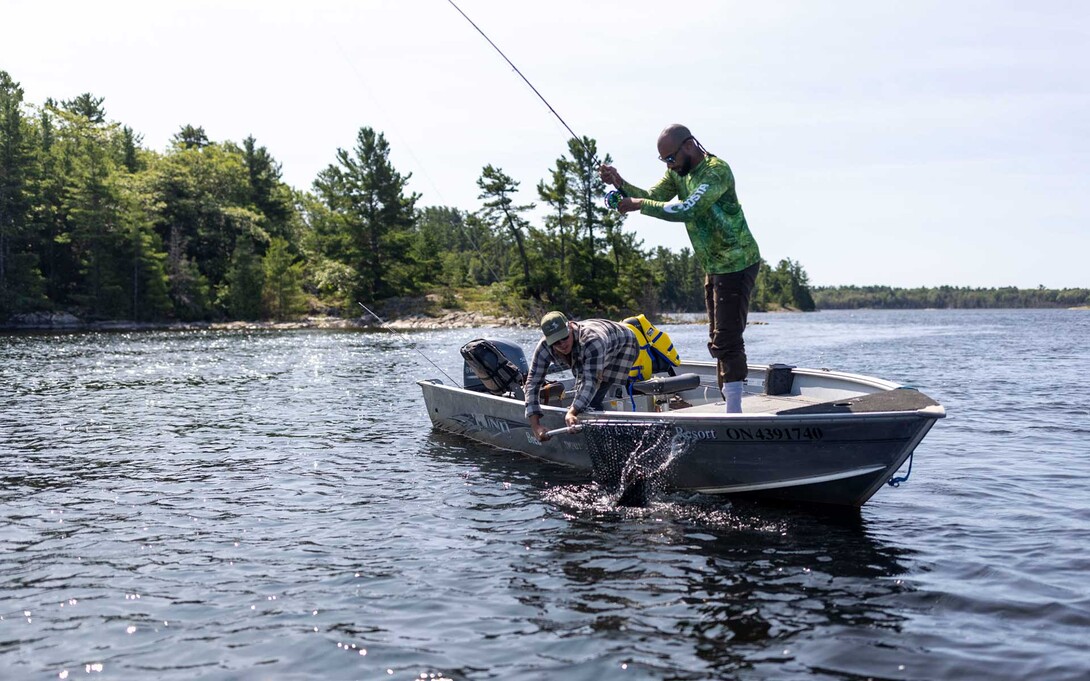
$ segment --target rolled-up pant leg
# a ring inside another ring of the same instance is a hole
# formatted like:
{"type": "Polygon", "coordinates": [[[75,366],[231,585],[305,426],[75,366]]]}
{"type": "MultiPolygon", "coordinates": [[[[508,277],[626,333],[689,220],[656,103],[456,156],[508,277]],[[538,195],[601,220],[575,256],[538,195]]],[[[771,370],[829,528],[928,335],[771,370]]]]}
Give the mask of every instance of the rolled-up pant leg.
{"type": "Polygon", "coordinates": [[[747,322],[749,305],[759,267],[758,263],[738,272],[706,275],[705,298],[709,321],[709,352],[718,362],[718,385],[745,379],[748,372],[743,336],[747,322]]]}

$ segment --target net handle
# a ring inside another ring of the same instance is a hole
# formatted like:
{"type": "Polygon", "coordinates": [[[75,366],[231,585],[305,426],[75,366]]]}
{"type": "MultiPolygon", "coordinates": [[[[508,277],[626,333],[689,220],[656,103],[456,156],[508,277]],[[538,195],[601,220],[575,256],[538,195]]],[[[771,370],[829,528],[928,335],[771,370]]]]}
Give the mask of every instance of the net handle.
{"type": "Polygon", "coordinates": [[[546,434],[549,438],[565,434],[573,434],[581,432],[583,428],[583,424],[575,424],[577,425],[563,427],[547,431],[546,434]]]}
{"type": "Polygon", "coordinates": [[[669,425],[669,422],[662,420],[654,420],[650,421],[646,420],[633,421],[617,419],[595,419],[593,420],[587,420],[572,426],[563,427],[547,431],[546,435],[551,438],[559,435],[580,433],[585,427],[593,426],[608,427],[612,426],[621,427],[645,427],[669,425]]]}

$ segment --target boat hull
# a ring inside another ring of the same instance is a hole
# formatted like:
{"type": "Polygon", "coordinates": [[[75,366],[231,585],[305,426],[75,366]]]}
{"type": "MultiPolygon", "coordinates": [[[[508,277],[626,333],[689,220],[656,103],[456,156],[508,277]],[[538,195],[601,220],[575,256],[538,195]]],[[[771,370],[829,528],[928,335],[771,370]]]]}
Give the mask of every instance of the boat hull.
{"type": "MultiPolygon", "coordinates": [[[[857,507],[863,505],[902,466],[937,419],[945,415],[941,407],[923,395],[928,404],[920,408],[890,411],[811,413],[820,410],[794,409],[795,413],[727,415],[718,412],[688,413],[679,412],[657,413],[621,412],[608,414],[611,424],[666,424],[685,444],[684,452],[670,465],[667,485],[676,489],[741,497],[857,507]]],[[[430,419],[435,427],[491,446],[591,472],[596,468],[586,438],[577,434],[564,434],[539,443],[532,435],[521,401],[445,385],[435,380],[419,381],[430,419]]],[[[564,409],[544,406],[542,424],[549,429],[563,428],[564,409]]]]}

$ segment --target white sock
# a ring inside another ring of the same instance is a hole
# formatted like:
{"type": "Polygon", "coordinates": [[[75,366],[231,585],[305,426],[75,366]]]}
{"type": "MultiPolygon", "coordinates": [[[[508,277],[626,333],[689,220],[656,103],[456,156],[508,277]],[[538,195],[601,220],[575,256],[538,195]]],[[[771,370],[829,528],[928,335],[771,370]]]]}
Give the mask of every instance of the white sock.
{"type": "Polygon", "coordinates": [[[722,387],[722,393],[726,401],[726,413],[742,413],[741,401],[742,401],[743,381],[736,381],[734,382],[724,383],[722,387]]]}

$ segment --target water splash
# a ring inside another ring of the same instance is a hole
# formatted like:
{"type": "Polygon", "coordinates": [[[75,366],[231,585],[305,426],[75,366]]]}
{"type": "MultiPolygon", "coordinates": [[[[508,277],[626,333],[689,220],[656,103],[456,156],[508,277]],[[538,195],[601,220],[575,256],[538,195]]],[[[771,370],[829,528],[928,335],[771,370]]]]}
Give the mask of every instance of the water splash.
{"type": "Polygon", "coordinates": [[[668,487],[673,463],[691,448],[693,441],[688,432],[663,422],[631,424],[598,423],[582,430],[592,462],[594,480],[613,495],[615,505],[629,507],[643,507],[668,487]]]}

